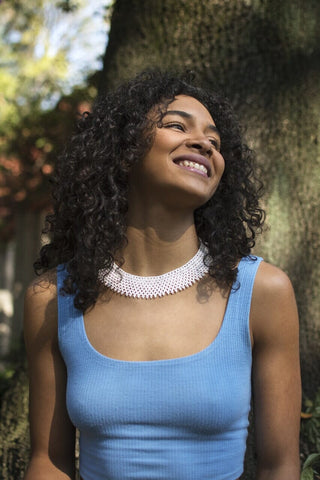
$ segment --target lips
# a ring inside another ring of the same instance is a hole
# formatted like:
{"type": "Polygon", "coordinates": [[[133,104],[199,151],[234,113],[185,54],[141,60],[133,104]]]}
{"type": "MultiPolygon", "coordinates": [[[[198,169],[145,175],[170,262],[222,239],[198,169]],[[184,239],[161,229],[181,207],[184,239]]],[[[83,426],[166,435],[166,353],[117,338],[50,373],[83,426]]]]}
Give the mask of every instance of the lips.
{"type": "Polygon", "coordinates": [[[211,176],[211,165],[208,159],[202,155],[198,154],[188,153],[190,154],[184,154],[174,158],[173,161],[176,164],[182,167],[200,174],[205,175],[209,177],[211,176]],[[200,165],[206,168],[206,174],[204,174],[203,169],[192,168],[192,166],[189,166],[185,165],[189,162],[200,165]]]}

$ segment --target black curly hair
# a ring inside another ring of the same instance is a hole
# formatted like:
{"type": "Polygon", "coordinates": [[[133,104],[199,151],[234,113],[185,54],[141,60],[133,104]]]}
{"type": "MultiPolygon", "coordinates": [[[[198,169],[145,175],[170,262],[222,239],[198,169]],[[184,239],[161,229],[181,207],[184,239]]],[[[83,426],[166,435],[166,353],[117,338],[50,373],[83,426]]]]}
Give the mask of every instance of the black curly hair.
{"type": "Polygon", "coordinates": [[[230,105],[223,97],[195,85],[190,74],[179,75],[154,70],[141,73],[131,80],[121,85],[117,89],[98,100],[91,113],[85,113],[79,123],[78,132],[73,137],[58,161],[52,181],[54,206],[53,214],[47,215],[45,232],[49,234],[50,242],[41,248],[39,259],[34,263],[35,273],[40,274],[61,264],[66,264],[68,273],[63,289],[66,294],[75,294],[74,303],[76,308],[84,312],[95,303],[103,288],[97,279],[100,268],[112,268],[115,252],[126,245],[126,215],[128,208],[128,174],[133,164],[143,158],[152,145],[155,121],[151,122],[147,114],[157,106],[164,115],[167,107],[178,94],[188,95],[195,98],[207,108],[215,122],[221,137],[221,152],[225,161],[225,170],[219,185],[213,197],[193,213],[198,236],[207,247],[209,252],[205,260],[209,267],[210,274],[221,288],[231,287],[237,276],[237,263],[241,257],[249,255],[255,243],[255,234],[260,231],[264,221],[264,212],[259,206],[262,188],[254,173],[254,156],[252,151],[242,143],[240,128],[230,105]]]}

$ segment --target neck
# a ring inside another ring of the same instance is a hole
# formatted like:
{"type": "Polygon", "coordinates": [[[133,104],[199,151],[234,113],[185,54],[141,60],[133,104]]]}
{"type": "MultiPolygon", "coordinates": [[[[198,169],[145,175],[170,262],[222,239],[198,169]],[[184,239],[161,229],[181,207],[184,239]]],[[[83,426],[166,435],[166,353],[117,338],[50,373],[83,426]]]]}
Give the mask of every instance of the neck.
{"type": "Polygon", "coordinates": [[[128,217],[127,237],[128,243],[119,256],[124,259],[123,269],[130,273],[141,276],[145,276],[160,275],[183,265],[193,257],[199,248],[199,241],[196,232],[193,215],[177,213],[162,211],[164,209],[159,208],[148,214],[144,210],[143,215],[135,213],[129,210],[128,217]]]}

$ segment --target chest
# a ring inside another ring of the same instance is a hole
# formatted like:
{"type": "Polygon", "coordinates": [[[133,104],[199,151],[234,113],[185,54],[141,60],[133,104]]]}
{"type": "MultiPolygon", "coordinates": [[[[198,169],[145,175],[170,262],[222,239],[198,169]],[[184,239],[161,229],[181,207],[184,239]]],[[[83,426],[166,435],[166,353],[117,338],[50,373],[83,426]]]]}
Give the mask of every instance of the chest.
{"type": "MultiPolygon", "coordinates": [[[[233,353],[223,352],[217,348],[210,346],[203,351],[189,357],[155,362],[119,362],[108,359],[104,362],[86,363],[86,367],[81,370],[70,368],[68,375],[67,403],[70,416],[74,424],[82,430],[95,431],[109,431],[120,426],[124,429],[138,427],[145,429],[158,425],[166,429],[171,428],[174,435],[179,429],[206,434],[222,431],[229,428],[230,424],[247,421],[250,398],[250,359],[245,351],[233,353]]],[[[124,437],[128,438],[131,433],[127,431],[124,437]]]]}
{"type": "Polygon", "coordinates": [[[196,285],[186,290],[177,294],[150,300],[129,298],[113,294],[107,301],[103,300],[99,301],[94,308],[84,316],[84,323],[87,336],[90,343],[101,354],[115,359],[131,361],[141,361],[169,359],[191,355],[204,349],[213,341],[218,334],[222,324],[227,303],[227,296],[218,291],[211,291],[209,295],[202,295],[196,285]]]}
{"type": "MultiPolygon", "coordinates": [[[[68,371],[67,404],[71,419],[81,430],[98,431],[102,438],[106,430],[121,429],[124,438],[131,437],[126,426],[150,428],[154,425],[162,425],[166,433],[169,425],[174,439],[178,429],[206,434],[226,430],[236,432],[246,427],[250,398],[251,350],[248,324],[249,305],[243,302],[241,289],[230,293],[229,298],[216,292],[208,296],[207,301],[199,301],[191,295],[191,289],[180,296],[165,297],[154,302],[137,301],[123,297],[114,297],[107,302],[99,302],[96,307],[83,317],[69,318],[66,311],[61,319],[60,346],[68,371]]],[[[70,302],[70,314],[74,311],[70,302]]],[[[136,435],[141,437],[141,429],[136,435]]]]}

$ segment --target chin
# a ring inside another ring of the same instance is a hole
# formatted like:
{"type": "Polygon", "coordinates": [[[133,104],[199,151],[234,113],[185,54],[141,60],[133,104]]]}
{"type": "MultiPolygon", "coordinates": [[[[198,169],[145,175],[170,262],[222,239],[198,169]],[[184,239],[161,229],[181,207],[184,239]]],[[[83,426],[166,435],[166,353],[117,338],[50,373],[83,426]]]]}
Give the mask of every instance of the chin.
{"type": "Polygon", "coordinates": [[[193,211],[207,203],[214,194],[215,193],[206,194],[205,192],[193,189],[193,190],[189,189],[187,190],[179,191],[175,191],[172,196],[168,195],[166,199],[172,204],[172,208],[188,209],[193,211]]]}

